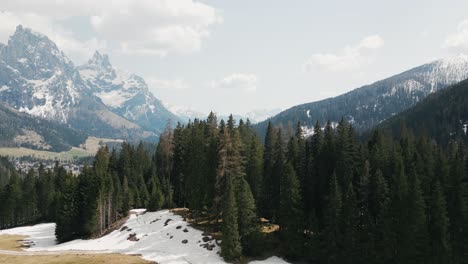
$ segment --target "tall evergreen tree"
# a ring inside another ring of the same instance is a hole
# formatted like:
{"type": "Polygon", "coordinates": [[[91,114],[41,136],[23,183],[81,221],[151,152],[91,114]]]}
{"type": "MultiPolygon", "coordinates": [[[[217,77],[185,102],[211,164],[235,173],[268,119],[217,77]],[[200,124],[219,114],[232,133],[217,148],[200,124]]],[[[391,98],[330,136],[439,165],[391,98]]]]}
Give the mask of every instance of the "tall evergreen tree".
{"type": "Polygon", "coordinates": [[[304,234],[303,214],[302,201],[299,182],[292,164],[289,161],[285,166],[283,176],[281,180],[281,190],[280,199],[279,216],[278,220],[281,230],[282,235],[286,242],[286,254],[290,256],[299,256],[303,254],[304,234]]]}
{"type": "Polygon", "coordinates": [[[234,185],[232,177],[226,177],[226,191],[223,200],[223,210],[222,235],[221,254],[227,261],[231,261],[239,259],[242,253],[242,248],[239,234],[238,217],[238,213],[236,201],[234,191],[234,185]]]}

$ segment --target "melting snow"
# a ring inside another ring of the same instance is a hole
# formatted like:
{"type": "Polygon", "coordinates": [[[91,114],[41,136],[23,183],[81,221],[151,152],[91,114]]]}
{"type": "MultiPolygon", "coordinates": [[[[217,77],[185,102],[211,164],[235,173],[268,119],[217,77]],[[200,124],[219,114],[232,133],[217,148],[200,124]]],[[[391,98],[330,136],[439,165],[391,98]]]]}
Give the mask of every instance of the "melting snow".
{"type": "MultiPolygon", "coordinates": [[[[178,215],[174,214],[168,210],[144,213],[145,209],[136,209],[121,229],[115,231],[101,238],[88,240],[76,240],[61,244],[56,244],[54,235],[55,227],[55,223],[41,224],[32,226],[22,227],[4,230],[0,230],[0,234],[15,234],[29,236],[34,245],[26,251],[63,251],[72,250],[95,251],[102,251],[129,254],[140,254],[145,259],[162,264],[175,263],[185,264],[186,263],[225,263],[218,253],[220,249],[215,240],[203,241],[204,236],[202,231],[193,228],[178,215]],[[204,247],[205,244],[211,245],[213,250],[209,250],[204,247]],[[128,238],[132,235],[138,241],[130,241],[128,238]]],[[[272,263],[281,264],[288,263],[277,257],[273,257],[266,260],[250,262],[255,264],[266,263],[272,263]]]]}
{"type": "Polygon", "coordinates": [[[7,91],[10,89],[8,86],[4,85],[0,87],[0,92],[7,91]]]}
{"type": "Polygon", "coordinates": [[[120,107],[127,101],[133,98],[134,95],[130,93],[120,90],[113,90],[106,92],[102,92],[96,93],[96,97],[97,95],[102,101],[105,105],[116,108],[120,107]]]}

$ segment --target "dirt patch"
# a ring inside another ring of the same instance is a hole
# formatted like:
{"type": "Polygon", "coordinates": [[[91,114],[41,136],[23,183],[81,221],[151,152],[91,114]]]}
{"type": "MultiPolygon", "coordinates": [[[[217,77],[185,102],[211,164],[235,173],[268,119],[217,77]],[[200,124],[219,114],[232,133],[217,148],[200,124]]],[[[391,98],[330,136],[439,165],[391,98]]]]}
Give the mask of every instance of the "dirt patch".
{"type": "Polygon", "coordinates": [[[0,263],[17,264],[61,264],[65,263],[74,264],[86,264],[90,263],[109,264],[156,264],[156,262],[147,261],[138,256],[127,255],[121,254],[96,254],[92,255],[84,254],[63,254],[65,255],[29,256],[22,256],[4,255],[0,255],[0,263]]]}
{"type": "Polygon", "coordinates": [[[103,232],[99,234],[99,233],[94,234],[91,238],[99,238],[109,234],[116,230],[125,231],[123,230],[132,231],[127,226],[123,226],[125,223],[129,218],[130,217],[125,217],[111,224],[111,226],[104,230],[103,231],[103,232]]]}
{"type": "Polygon", "coordinates": [[[140,240],[136,237],[136,233],[133,233],[129,235],[127,239],[128,240],[134,242],[136,242],[140,240]]]}

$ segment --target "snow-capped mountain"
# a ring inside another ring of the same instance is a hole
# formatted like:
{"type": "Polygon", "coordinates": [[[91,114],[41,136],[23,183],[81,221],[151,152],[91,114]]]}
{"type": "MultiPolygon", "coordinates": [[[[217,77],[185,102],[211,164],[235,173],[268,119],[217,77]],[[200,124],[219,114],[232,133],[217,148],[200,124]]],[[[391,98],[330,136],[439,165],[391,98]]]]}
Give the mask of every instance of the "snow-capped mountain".
{"type": "Polygon", "coordinates": [[[168,120],[176,121],[178,118],[166,109],[158,99],[149,91],[148,87],[143,78],[138,76],[113,67],[110,63],[108,55],[101,55],[97,50],[93,57],[84,65],[77,67],[80,75],[93,94],[97,97],[113,112],[147,129],[154,131],[162,131],[168,120]]]}
{"type": "MultiPolygon", "coordinates": [[[[426,97],[427,95],[468,78],[468,56],[460,54],[460,56],[431,62],[369,85],[364,86],[339,96],[315,102],[298,105],[286,110],[271,118],[272,123],[276,125],[295,125],[299,120],[304,126],[311,127],[318,121],[323,124],[328,121],[337,122],[342,118],[351,122],[356,129],[362,131],[373,127],[390,117],[407,109],[426,97]]],[[[267,121],[258,124],[257,128],[261,133],[266,129],[267,121]]]]}
{"type": "Polygon", "coordinates": [[[85,65],[77,67],[67,58],[49,38],[20,25],[9,39],[7,45],[0,44],[0,101],[10,107],[22,112],[49,120],[59,122],[92,135],[100,137],[143,139],[155,138],[170,118],[176,119],[148,90],[147,85],[141,77],[114,69],[110,64],[107,56],[98,53],[85,65]]]}
{"type": "Polygon", "coordinates": [[[248,112],[244,115],[253,123],[256,123],[261,122],[279,113],[283,109],[277,108],[273,109],[256,109],[248,112]]]}
{"type": "Polygon", "coordinates": [[[165,104],[165,105],[171,112],[175,114],[184,122],[188,122],[189,120],[200,119],[205,119],[208,117],[208,113],[204,113],[190,108],[185,106],[173,106],[169,104],[165,104]]]}
{"type": "Polygon", "coordinates": [[[0,100],[5,101],[14,108],[32,115],[52,120],[56,120],[64,123],[68,122],[71,109],[79,103],[81,99],[80,93],[85,92],[86,88],[83,84],[71,61],[57,48],[57,46],[46,37],[21,26],[18,26],[14,35],[9,38],[8,45],[3,46],[0,50],[0,100]]]}

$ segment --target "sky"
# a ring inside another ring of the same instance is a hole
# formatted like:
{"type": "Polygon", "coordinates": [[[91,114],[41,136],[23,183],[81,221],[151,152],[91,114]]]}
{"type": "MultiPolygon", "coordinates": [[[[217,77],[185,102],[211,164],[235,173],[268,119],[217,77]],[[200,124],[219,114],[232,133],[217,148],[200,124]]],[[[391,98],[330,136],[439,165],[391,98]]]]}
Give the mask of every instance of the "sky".
{"type": "Polygon", "coordinates": [[[114,66],[144,77],[151,91],[167,105],[205,113],[212,110],[221,114],[242,114],[259,109],[286,109],[295,105],[319,100],[340,94],[434,60],[468,53],[468,1],[443,0],[385,1],[381,0],[329,1],[299,0],[289,1],[267,0],[100,0],[2,0],[0,7],[0,42],[6,43],[18,23],[50,37],[77,65],[85,63],[96,50],[108,54],[114,66]]]}

